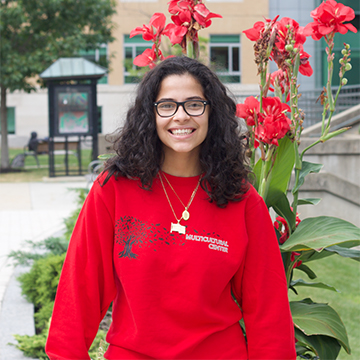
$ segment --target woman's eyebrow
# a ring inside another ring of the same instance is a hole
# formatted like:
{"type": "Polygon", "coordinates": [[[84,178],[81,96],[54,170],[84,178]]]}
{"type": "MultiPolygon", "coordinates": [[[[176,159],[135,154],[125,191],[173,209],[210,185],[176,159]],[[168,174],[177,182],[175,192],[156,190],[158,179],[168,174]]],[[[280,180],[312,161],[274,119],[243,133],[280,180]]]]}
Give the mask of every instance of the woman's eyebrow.
{"type": "MultiPolygon", "coordinates": [[[[204,98],[200,96],[190,96],[185,99],[185,101],[190,100],[204,100],[204,98]]],[[[173,98],[161,98],[156,102],[163,101],[177,101],[173,98]]]]}
{"type": "Polygon", "coordinates": [[[161,99],[157,100],[157,102],[162,101],[176,101],[172,98],[159,98],[161,99]]]}
{"type": "Polygon", "coordinates": [[[204,98],[200,96],[191,96],[193,97],[188,97],[187,100],[204,100],[204,98]]]}

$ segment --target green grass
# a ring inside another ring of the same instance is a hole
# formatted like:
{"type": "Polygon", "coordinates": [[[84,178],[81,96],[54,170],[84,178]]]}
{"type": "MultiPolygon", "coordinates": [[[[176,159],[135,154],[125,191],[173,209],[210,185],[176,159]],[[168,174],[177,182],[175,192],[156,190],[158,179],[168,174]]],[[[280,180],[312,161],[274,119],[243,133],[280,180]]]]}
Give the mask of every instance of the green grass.
{"type": "MultiPolygon", "coordinates": [[[[306,263],[317,275],[317,280],[326,283],[335,287],[340,292],[335,292],[327,290],[302,287],[297,287],[298,297],[291,290],[289,294],[290,300],[301,300],[309,296],[314,302],[327,303],[338,312],[346,328],[348,335],[352,354],[348,355],[342,348],[337,360],[360,360],[360,263],[351,259],[345,258],[335,255],[332,256],[316,261],[306,263]]],[[[294,279],[299,277],[305,280],[310,281],[305,274],[299,271],[294,271],[294,279]]]]}
{"type": "MultiPolygon", "coordinates": [[[[49,177],[49,158],[48,154],[38,155],[40,166],[38,169],[34,156],[27,156],[25,159],[25,167],[21,171],[5,173],[0,173],[0,182],[31,182],[42,181],[43,177],[49,177]]],[[[83,149],[81,152],[82,171],[84,175],[87,171],[87,167],[91,160],[91,149],[83,149]]],[[[55,167],[57,171],[65,170],[64,159],[65,161],[65,155],[55,155],[55,167]]],[[[72,155],[69,155],[69,169],[78,169],[78,164],[76,156],[72,155]]],[[[23,153],[23,149],[9,149],[10,163],[16,155],[23,153]]]]}

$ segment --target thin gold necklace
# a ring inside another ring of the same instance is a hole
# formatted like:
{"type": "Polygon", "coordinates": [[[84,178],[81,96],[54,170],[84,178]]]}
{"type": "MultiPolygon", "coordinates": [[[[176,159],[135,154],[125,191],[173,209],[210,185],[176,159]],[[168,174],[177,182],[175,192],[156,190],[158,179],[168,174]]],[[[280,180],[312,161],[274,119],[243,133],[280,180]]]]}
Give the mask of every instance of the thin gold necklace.
{"type": "Polygon", "coordinates": [[[175,231],[181,234],[185,234],[186,230],[186,226],[181,225],[179,221],[183,220],[187,221],[190,217],[190,214],[188,210],[195,196],[200,184],[201,179],[201,175],[200,177],[197,185],[193,192],[187,205],[188,206],[185,206],[180,198],[173,188],[169,181],[165,175],[165,174],[160,171],[159,172],[159,177],[165,194],[169,204],[177,223],[175,224],[171,222],[171,228],[170,233],[174,231],[175,231]],[[162,179],[162,175],[163,175],[169,185],[185,209],[182,213],[182,216],[178,219],[176,215],[166,190],[162,179]]]}

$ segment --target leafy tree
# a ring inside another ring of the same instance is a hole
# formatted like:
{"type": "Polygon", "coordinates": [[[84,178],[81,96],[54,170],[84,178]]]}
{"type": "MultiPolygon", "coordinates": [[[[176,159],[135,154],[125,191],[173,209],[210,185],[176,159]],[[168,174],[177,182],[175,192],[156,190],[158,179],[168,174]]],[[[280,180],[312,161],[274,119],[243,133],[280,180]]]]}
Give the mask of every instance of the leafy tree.
{"type": "Polygon", "coordinates": [[[116,4],[114,0],[0,0],[0,64],[1,68],[0,75],[1,101],[1,169],[9,168],[9,157],[7,135],[6,91],[22,90],[27,92],[36,91],[34,77],[43,71],[60,57],[66,57],[73,56],[81,50],[88,50],[97,48],[101,44],[113,41],[112,32],[113,24],[111,18],[115,11],[116,4]]]}

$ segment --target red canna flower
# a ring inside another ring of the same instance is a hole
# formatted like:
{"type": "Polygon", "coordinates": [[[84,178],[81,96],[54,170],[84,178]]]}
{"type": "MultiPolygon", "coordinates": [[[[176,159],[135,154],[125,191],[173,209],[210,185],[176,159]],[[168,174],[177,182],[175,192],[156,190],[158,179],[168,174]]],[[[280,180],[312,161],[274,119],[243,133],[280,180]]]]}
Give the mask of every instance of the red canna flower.
{"type": "MultiPolygon", "coordinates": [[[[278,140],[284,137],[290,129],[291,120],[284,114],[290,110],[290,108],[287,104],[283,104],[278,97],[263,97],[263,111],[259,113],[260,106],[259,101],[251,96],[245,100],[244,104],[237,104],[237,109],[236,114],[237,116],[246,120],[247,125],[254,128],[255,139],[264,143],[278,145],[278,140]]],[[[259,145],[255,140],[255,147],[259,145]]]]}
{"type": "Polygon", "coordinates": [[[292,45],[297,48],[299,45],[303,45],[306,41],[306,37],[304,34],[304,27],[299,26],[299,24],[295,20],[285,17],[280,19],[277,23],[277,39],[276,43],[277,47],[280,51],[284,51],[289,39],[289,32],[291,32],[291,39],[296,42],[292,45]]]}
{"type": "Polygon", "coordinates": [[[278,97],[263,97],[263,112],[258,115],[258,120],[259,124],[255,128],[255,136],[258,140],[268,144],[273,144],[278,146],[278,140],[283,138],[290,129],[291,121],[285,114],[286,112],[290,112],[290,107],[286,104],[282,103],[278,97]]]}
{"type": "Polygon", "coordinates": [[[151,49],[146,49],[143,53],[139,55],[134,59],[133,64],[137,66],[142,67],[149,66],[151,70],[152,69],[156,66],[156,62],[159,58],[161,61],[171,57],[174,57],[176,55],[170,55],[166,57],[163,56],[161,51],[162,50],[158,49],[158,53],[156,53],[156,45],[154,44],[151,49]]]}
{"type": "Polygon", "coordinates": [[[312,76],[313,71],[309,62],[310,55],[305,52],[302,45],[306,42],[306,37],[304,33],[304,27],[299,26],[299,24],[295,20],[285,17],[276,23],[277,27],[276,32],[277,35],[275,45],[271,55],[274,60],[277,64],[280,69],[286,70],[287,66],[284,62],[288,59],[292,59],[287,45],[291,45],[291,48],[295,48],[299,49],[300,57],[300,64],[299,69],[300,73],[306,76],[312,76]]]}
{"type": "Polygon", "coordinates": [[[293,252],[292,251],[290,260],[293,261],[295,260],[295,257],[301,255],[301,254],[297,252],[293,252]]]}
{"type": "Polygon", "coordinates": [[[276,70],[278,71],[273,72],[270,76],[270,82],[273,87],[269,87],[269,90],[273,92],[275,91],[274,88],[279,88],[282,94],[287,93],[286,103],[290,100],[290,93],[289,91],[290,87],[289,78],[287,73],[281,69],[276,70]]]}
{"type": "Polygon", "coordinates": [[[190,24],[192,19],[192,14],[190,10],[186,10],[179,12],[177,15],[173,15],[171,18],[175,25],[180,26],[189,27],[190,24]]]}
{"type": "Polygon", "coordinates": [[[279,243],[282,244],[288,239],[289,235],[289,229],[286,220],[282,217],[278,216],[276,219],[276,221],[274,223],[274,227],[280,232],[281,236],[279,239],[279,243]]]}
{"type": "Polygon", "coordinates": [[[173,22],[165,27],[166,18],[164,14],[160,13],[155,13],[151,18],[149,24],[141,27],[137,27],[130,32],[130,37],[141,34],[144,40],[153,42],[154,46],[150,49],[145,50],[144,53],[136,57],[133,63],[138,66],[148,66],[152,67],[156,66],[156,61],[164,59],[159,47],[161,42],[161,36],[164,35],[168,36],[172,44],[181,44],[184,53],[186,53],[187,41],[190,40],[193,44],[194,53],[198,55],[198,36],[197,32],[202,28],[207,27],[211,24],[211,18],[223,16],[217,14],[211,13],[200,0],[171,0],[169,3],[169,12],[173,15],[171,18],[173,22]]]}
{"type": "Polygon", "coordinates": [[[308,60],[311,56],[303,50],[303,46],[301,44],[300,46],[300,62],[299,71],[302,75],[311,77],[310,76],[313,74],[313,70],[308,60]]]}
{"type": "Polygon", "coordinates": [[[260,37],[261,33],[265,26],[264,22],[260,21],[259,21],[254,24],[253,28],[248,29],[243,31],[243,32],[249,40],[253,41],[257,41],[260,37]]]}
{"type": "Polygon", "coordinates": [[[184,37],[188,31],[187,27],[183,26],[179,26],[175,24],[168,24],[165,29],[163,33],[163,35],[165,35],[169,37],[170,41],[173,45],[175,44],[179,44],[183,41],[184,37]]]}
{"type": "Polygon", "coordinates": [[[255,124],[255,117],[256,117],[259,110],[260,105],[258,100],[255,97],[251,96],[245,99],[244,104],[237,104],[237,107],[236,116],[242,118],[246,120],[248,126],[254,126],[255,124]]]}
{"type": "Polygon", "coordinates": [[[194,19],[203,27],[206,28],[211,25],[211,18],[222,18],[222,16],[218,14],[212,13],[206,8],[204,4],[200,3],[198,3],[198,4],[194,6],[194,10],[195,10],[193,14],[194,19]]]}
{"type": "Polygon", "coordinates": [[[137,35],[141,34],[144,40],[149,41],[158,41],[160,44],[161,38],[161,36],[165,27],[166,18],[164,14],[162,13],[155,13],[151,18],[148,26],[144,24],[142,27],[138,27],[134,29],[130,32],[130,38],[136,35],[137,35]]]}
{"type": "Polygon", "coordinates": [[[152,48],[147,49],[141,54],[135,57],[135,58],[133,61],[134,65],[141,67],[148,66],[151,68],[155,67],[155,61],[157,58],[155,51],[155,43],[152,48]]]}
{"type": "Polygon", "coordinates": [[[161,36],[164,35],[166,18],[164,14],[160,13],[155,13],[151,18],[149,24],[147,25],[144,24],[142,27],[138,27],[134,29],[130,32],[130,37],[141,34],[144,40],[148,41],[152,41],[154,44],[151,49],[146,49],[142,54],[137,56],[133,61],[134,65],[141,66],[139,67],[150,66],[150,68],[156,67],[156,60],[161,59],[162,55],[159,48],[161,41],[161,36]]]}
{"type": "Polygon", "coordinates": [[[220,14],[211,13],[202,2],[198,0],[196,4],[194,0],[185,1],[183,0],[178,1],[174,0],[169,1],[169,12],[173,15],[171,18],[176,27],[172,26],[169,28],[168,35],[172,44],[181,43],[188,32],[193,39],[193,41],[197,42],[197,31],[203,28],[205,28],[211,25],[211,18],[222,18],[220,14]],[[182,36],[181,41],[178,37],[182,36]],[[187,32],[183,32],[185,28],[187,32]]]}
{"type": "MultiPolygon", "coordinates": [[[[295,261],[296,256],[300,256],[302,254],[298,252],[292,252],[291,254],[290,261],[293,262],[295,261]]],[[[300,261],[296,261],[293,266],[293,268],[295,268],[301,265],[302,263],[301,259],[300,261]]]]}
{"type": "Polygon", "coordinates": [[[310,55],[303,51],[303,46],[307,36],[304,31],[304,27],[299,26],[297,22],[291,18],[285,17],[277,21],[279,16],[276,16],[273,20],[265,19],[265,22],[256,22],[252,28],[244,31],[243,32],[249,39],[256,42],[254,49],[256,48],[255,54],[255,58],[257,57],[257,53],[262,54],[262,59],[256,59],[255,62],[260,62],[264,60],[263,50],[265,50],[268,57],[272,58],[277,64],[279,68],[285,71],[287,67],[286,60],[293,59],[286,45],[291,45],[291,47],[299,49],[300,55],[300,63],[299,72],[306,76],[312,76],[313,71],[308,60],[310,55]]]}
{"type": "Polygon", "coordinates": [[[170,14],[176,14],[179,12],[181,12],[187,10],[191,10],[193,7],[193,2],[192,0],[188,1],[180,0],[181,1],[176,0],[172,0],[167,4],[169,5],[168,9],[170,14]]]}
{"type": "MultiPolygon", "coordinates": [[[[156,65],[156,61],[165,59],[161,52],[159,48],[161,41],[161,36],[166,35],[177,44],[176,40],[182,41],[182,36],[186,33],[187,29],[182,27],[176,27],[176,29],[172,28],[176,26],[173,24],[169,24],[165,27],[166,18],[164,14],[160,13],[155,13],[150,20],[149,25],[143,25],[142,27],[138,27],[132,30],[130,34],[130,37],[141,34],[144,40],[148,41],[152,41],[154,44],[151,49],[147,49],[141,54],[136,57],[133,61],[134,65],[141,67],[148,66],[153,69],[156,65]]],[[[172,57],[171,55],[165,58],[172,57]]]]}
{"type": "Polygon", "coordinates": [[[279,16],[278,14],[273,20],[269,19],[265,19],[265,22],[259,21],[254,24],[253,28],[248,29],[243,31],[243,32],[249,40],[254,41],[258,41],[262,36],[265,30],[270,26],[270,27],[274,25],[279,16]]]}
{"type": "Polygon", "coordinates": [[[353,9],[340,3],[338,3],[334,0],[327,0],[326,2],[322,2],[319,7],[312,11],[311,12],[311,16],[314,20],[314,21],[306,25],[305,30],[306,37],[307,36],[311,35],[314,40],[319,40],[323,37],[327,36],[331,33],[337,33],[346,34],[349,30],[355,33],[358,31],[352,24],[343,22],[352,20],[356,17],[353,9]]]}
{"type": "MultiPolygon", "coordinates": [[[[280,232],[281,236],[279,240],[280,244],[283,244],[289,237],[289,230],[288,225],[286,221],[283,217],[279,216],[277,216],[275,221],[274,223],[274,227],[280,232]]],[[[297,212],[295,223],[295,227],[297,227],[301,221],[297,212]]],[[[301,255],[298,253],[293,252],[291,257],[291,261],[294,261],[294,256],[301,255]]],[[[293,210],[292,206],[290,210],[293,210]]]]}

